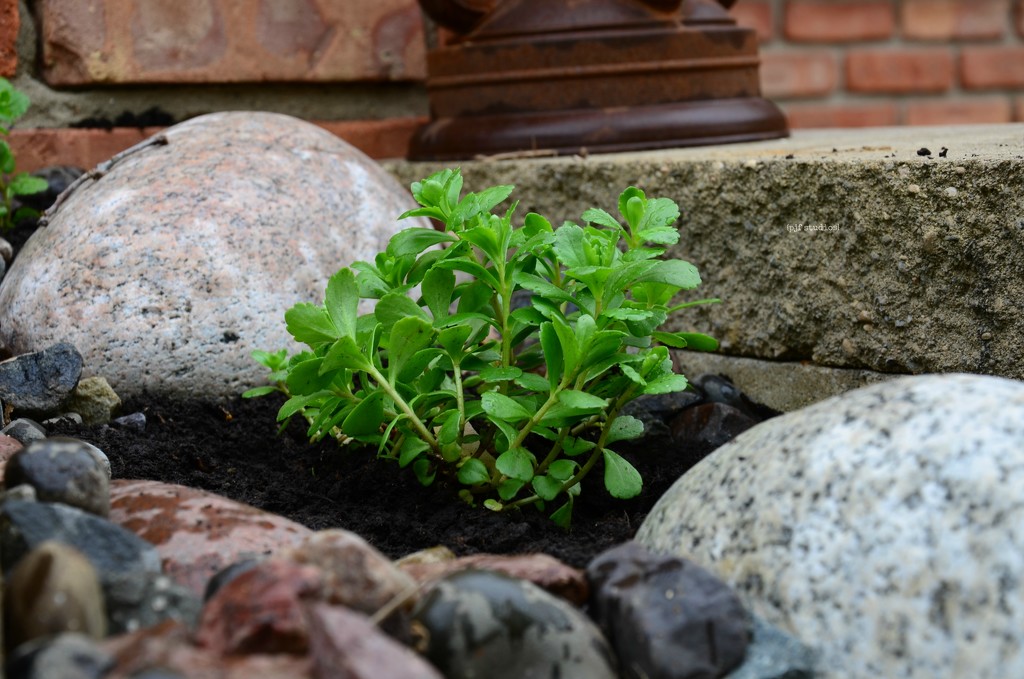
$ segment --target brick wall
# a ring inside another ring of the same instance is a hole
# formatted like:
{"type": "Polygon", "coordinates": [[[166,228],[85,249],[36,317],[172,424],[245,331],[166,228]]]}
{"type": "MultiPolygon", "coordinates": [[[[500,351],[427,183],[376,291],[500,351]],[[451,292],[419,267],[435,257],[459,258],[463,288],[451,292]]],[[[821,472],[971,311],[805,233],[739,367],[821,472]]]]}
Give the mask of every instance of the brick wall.
{"type": "MultiPolygon", "coordinates": [[[[56,129],[87,117],[116,117],[120,112],[157,106],[179,119],[209,110],[267,107],[312,119],[378,156],[397,155],[427,110],[423,88],[424,44],[417,0],[41,0],[0,0],[0,73],[33,90],[33,110],[50,114],[33,126],[56,129]],[[301,102],[292,94],[270,98],[223,95],[225,88],[250,83],[262,88],[269,82],[307,89],[301,102]]],[[[756,30],[761,40],[763,92],[784,107],[793,128],[972,123],[1024,122],[1024,0],[739,0],[733,11],[739,22],[756,30]]],[[[74,145],[26,130],[14,142],[28,166],[54,163],[70,148],[83,149],[67,161],[92,165],[122,142],[76,132],[74,145]]],[[[124,131],[125,146],[139,136],[139,130],[124,131]]]]}
{"type": "Polygon", "coordinates": [[[856,126],[996,123],[1024,121],[1024,0],[740,0],[733,12],[741,24],[757,29],[761,42],[763,91],[785,109],[792,127],[851,127],[856,126]]]}

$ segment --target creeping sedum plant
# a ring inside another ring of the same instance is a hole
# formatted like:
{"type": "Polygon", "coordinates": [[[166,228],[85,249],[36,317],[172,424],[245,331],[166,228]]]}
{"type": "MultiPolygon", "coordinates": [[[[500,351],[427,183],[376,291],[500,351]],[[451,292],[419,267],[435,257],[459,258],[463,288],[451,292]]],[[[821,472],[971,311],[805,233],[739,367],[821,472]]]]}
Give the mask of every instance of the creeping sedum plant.
{"type": "Polygon", "coordinates": [[[445,170],[411,186],[420,207],[401,216],[427,216],[443,224],[443,230],[413,227],[396,234],[372,263],[359,261],[330,278],[323,305],[300,303],[285,313],[288,332],[310,349],[289,358],[285,352],[256,352],[255,358],[270,369],[272,385],[248,391],[248,397],[282,390],[289,397],[278,413],[279,422],[301,415],[309,424],[309,436],[374,446],[379,455],[413,471],[423,485],[442,478],[461,487],[460,496],[497,512],[532,504],[545,509],[556,523],[568,527],[581,480],[596,467],[602,468],[606,488],[614,498],[630,498],[641,492],[641,476],[612,446],[643,434],[641,421],[619,413],[627,402],[643,394],[660,394],[685,389],[687,380],[673,371],[667,346],[711,350],[718,344],[705,334],[658,331],[671,312],[714,299],[672,304],[674,296],[701,284],[697,269],[686,261],[658,258],[678,240],[676,203],[630,187],[619,196],[620,221],[604,210],[592,209],[582,214],[583,226],[568,222],[556,229],[542,216],[530,213],[519,227],[513,226],[514,204],[501,215],[491,212],[512,193],[513,186],[498,186],[460,198],[463,180],[458,170],[445,170]],[[374,313],[359,315],[360,298],[377,299],[374,313]]]}
{"type": "MultiPolygon", "coordinates": [[[[23,172],[15,173],[15,158],[7,140],[0,138],[0,231],[7,231],[15,227],[16,219],[38,215],[36,211],[26,207],[14,210],[14,197],[37,193],[47,189],[48,185],[46,181],[23,172]]],[[[30,103],[27,96],[13,87],[8,80],[0,77],[0,137],[5,137],[9,134],[9,126],[26,113],[30,103]]]]}

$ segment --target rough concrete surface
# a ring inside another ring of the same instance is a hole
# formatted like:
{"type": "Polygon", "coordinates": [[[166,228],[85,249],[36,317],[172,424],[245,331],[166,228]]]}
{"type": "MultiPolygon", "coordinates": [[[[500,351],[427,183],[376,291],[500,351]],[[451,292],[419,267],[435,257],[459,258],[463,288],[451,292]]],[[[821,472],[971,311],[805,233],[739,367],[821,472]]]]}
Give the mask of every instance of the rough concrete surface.
{"type": "MultiPolygon", "coordinates": [[[[632,183],[650,195],[672,197],[683,209],[681,240],[673,254],[696,264],[705,282],[695,295],[722,298],[722,304],[685,311],[670,321],[670,326],[708,332],[722,340],[722,354],[786,361],[810,360],[819,365],[900,373],[963,371],[1024,378],[1024,279],[1020,272],[1024,246],[1024,125],[803,131],[789,139],[758,143],[653,152],[461,163],[469,191],[500,183],[516,183],[520,217],[534,210],[554,220],[575,219],[591,205],[613,210],[618,192],[632,183]]],[[[404,183],[421,178],[440,165],[424,163],[391,163],[387,167],[404,183]]]]}

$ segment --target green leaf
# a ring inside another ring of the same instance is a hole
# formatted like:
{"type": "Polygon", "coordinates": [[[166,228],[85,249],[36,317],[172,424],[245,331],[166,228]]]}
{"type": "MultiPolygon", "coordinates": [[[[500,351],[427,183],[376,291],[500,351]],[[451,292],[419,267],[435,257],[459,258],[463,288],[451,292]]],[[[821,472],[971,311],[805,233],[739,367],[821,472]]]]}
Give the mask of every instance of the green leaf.
{"type": "Polygon", "coordinates": [[[437,436],[438,442],[443,445],[452,444],[457,441],[460,430],[460,424],[461,418],[458,410],[452,410],[437,418],[443,422],[437,436]]]}
{"type": "Polygon", "coordinates": [[[515,497],[524,486],[526,482],[512,478],[508,478],[501,483],[498,487],[498,493],[502,500],[508,501],[515,497]]]}
{"type": "Polygon", "coordinates": [[[452,367],[450,361],[443,352],[435,347],[428,347],[418,351],[407,361],[403,364],[397,374],[397,383],[404,384],[413,382],[424,375],[433,361],[439,357],[444,356],[444,365],[449,371],[452,367]]]}
{"type": "Polygon", "coordinates": [[[346,267],[338,271],[329,281],[326,289],[325,302],[325,308],[338,332],[343,336],[356,337],[359,295],[354,273],[346,267]]]}
{"type": "Polygon", "coordinates": [[[10,180],[8,187],[14,195],[28,195],[38,193],[47,189],[50,186],[46,180],[33,176],[27,173],[19,173],[10,180]]]}
{"type": "Polygon", "coordinates": [[[669,374],[657,378],[647,383],[643,388],[642,394],[663,394],[681,391],[687,387],[688,383],[687,379],[683,375],[669,374]]]}
{"type": "Polygon", "coordinates": [[[488,498],[483,502],[483,506],[487,509],[491,511],[499,512],[503,510],[503,504],[492,498],[488,498]]]}
{"type": "Polygon", "coordinates": [[[457,475],[458,481],[464,485],[474,485],[488,482],[490,478],[488,471],[483,462],[476,458],[467,458],[465,462],[460,466],[457,475]]]}
{"type": "Polygon", "coordinates": [[[399,467],[404,468],[407,466],[423,453],[430,449],[430,445],[423,440],[414,436],[407,436],[404,441],[399,456],[399,467]]]}
{"type": "Polygon", "coordinates": [[[692,289],[698,287],[701,281],[697,268],[688,262],[682,260],[675,259],[671,260],[662,260],[655,262],[656,266],[635,280],[639,282],[650,281],[669,284],[682,289],[692,289]]]}
{"type": "MultiPolygon", "coordinates": [[[[552,321],[552,326],[558,339],[559,346],[561,347],[561,359],[563,363],[563,369],[566,374],[571,375],[575,370],[578,364],[580,348],[576,334],[570,326],[558,320],[552,321]]],[[[544,348],[546,353],[547,348],[546,345],[544,348]]]]}
{"type": "Polygon", "coordinates": [[[461,325],[442,329],[438,334],[438,342],[450,356],[457,359],[464,353],[463,349],[466,341],[474,330],[472,326],[468,325],[461,325]]]}
{"type": "MultiPolygon", "coordinates": [[[[638,197],[641,201],[645,200],[645,195],[643,191],[633,186],[629,186],[619,195],[617,208],[621,214],[628,219],[628,211],[627,206],[630,199],[638,197]]],[[[634,230],[638,226],[638,222],[630,221],[630,225],[634,230]]]]}
{"type": "Polygon", "coordinates": [[[548,379],[535,373],[526,372],[522,374],[514,380],[515,384],[529,391],[537,392],[541,393],[549,391],[550,387],[548,379]]]}
{"type": "Polygon", "coordinates": [[[639,232],[639,236],[645,241],[663,245],[671,245],[677,243],[679,239],[679,233],[675,228],[669,227],[660,227],[656,228],[643,229],[639,232]]]}
{"type": "Polygon", "coordinates": [[[595,443],[584,439],[570,436],[565,439],[563,443],[563,449],[567,455],[573,456],[577,456],[591,450],[595,447],[595,443]]]}
{"type": "Polygon", "coordinates": [[[7,174],[13,172],[15,169],[15,159],[7,141],[0,140],[0,174],[7,174]]]}
{"type": "Polygon", "coordinates": [[[278,387],[272,386],[262,386],[247,390],[242,395],[243,398],[252,398],[262,396],[279,391],[278,387]]]}
{"type": "Polygon", "coordinates": [[[552,462],[548,469],[548,475],[557,480],[563,482],[569,480],[576,472],[579,466],[575,461],[569,460],[562,459],[552,462]]]}
{"type": "Polygon", "coordinates": [[[519,286],[537,294],[551,301],[569,303],[575,304],[576,300],[572,295],[551,283],[536,275],[522,272],[516,272],[513,276],[514,283],[519,286]]]}
{"type": "Polygon", "coordinates": [[[534,461],[528,451],[522,448],[512,448],[501,454],[495,462],[497,470],[506,476],[526,482],[532,481],[534,471],[534,461]]]}
{"type": "Polygon", "coordinates": [[[718,341],[714,338],[701,333],[684,332],[680,332],[675,334],[685,340],[688,348],[692,350],[703,351],[716,351],[719,347],[718,341]]]}
{"type": "MultiPolygon", "coordinates": [[[[523,375],[523,372],[519,367],[490,367],[480,371],[479,376],[482,380],[489,383],[515,380],[523,375]]],[[[545,389],[547,384],[545,379],[545,389]]]]}
{"type": "Polygon", "coordinates": [[[383,327],[383,332],[390,335],[393,327],[398,321],[410,317],[417,317],[428,322],[432,320],[427,313],[405,294],[401,293],[389,293],[380,299],[375,307],[374,314],[383,327]]]}
{"type": "Polygon", "coordinates": [[[591,208],[584,212],[581,219],[589,223],[596,224],[618,230],[623,228],[615,218],[603,209],[595,208],[591,208]]]}
{"type": "Polygon", "coordinates": [[[676,203],[670,199],[664,198],[654,198],[646,201],[643,216],[638,225],[638,233],[642,236],[645,231],[659,229],[673,224],[680,217],[680,212],[676,203]]]}
{"type": "Polygon", "coordinates": [[[483,409],[488,415],[506,422],[513,423],[531,419],[531,413],[523,406],[509,397],[496,392],[487,392],[482,395],[481,400],[483,409]]]}
{"type": "Polygon", "coordinates": [[[354,437],[377,433],[385,418],[383,406],[383,392],[376,391],[371,393],[365,398],[350,412],[341,425],[341,429],[346,435],[354,437]]]}
{"type": "Polygon", "coordinates": [[[403,230],[392,236],[388,244],[386,252],[393,257],[400,257],[410,255],[417,255],[432,246],[445,242],[452,242],[457,239],[453,234],[429,228],[417,227],[412,227],[403,230]]]}
{"type": "Polygon", "coordinates": [[[559,262],[570,269],[587,266],[595,263],[588,260],[584,245],[586,239],[584,230],[579,226],[572,224],[566,224],[555,230],[555,241],[553,245],[553,249],[559,262]]]}
{"type": "Polygon", "coordinates": [[[310,394],[327,389],[334,375],[322,375],[321,370],[324,358],[315,358],[297,364],[291,367],[286,382],[289,392],[293,394],[310,394]]]}
{"type": "Polygon", "coordinates": [[[498,185],[484,190],[474,195],[480,211],[484,212],[488,212],[508,198],[514,190],[514,185],[498,185]]]}
{"type": "Polygon", "coordinates": [[[657,331],[652,333],[652,338],[657,341],[667,346],[675,348],[686,348],[688,344],[687,340],[676,333],[663,332],[657,331]]]}
{"type": "Polygon", "coordinates": [[[613,451],[606,448],[602,451],[604,462],[604,485],[612,496],[621,499],[628,499],[634,497],[642,491],[642,479],[639,473],[630,463],[613,451]]]}
{"type": "Polygon", "coordinates": [[[308,303],[299,303],[290,308],[285,314],[287,331],[299,342],[312,346],[337,339],[340,335],[338,331],[324,307],[308,303]]]}
{"type": "Polygon", "coordinates": [[[432,343],[434,331],[430,322],[420,317],[410,316],[398,320],[392,327],[388,344],[388,372],[393,384],[401,372],[405,364],[418,352],[432,343]]]}
{"type": "Polygon", "coordinates": [[[14,86],[8,80],[0,78],[0,119],[9,122],[13,122],[23,116],[28,110],[30,103],[28,96],[14,88],[14,86]]]}
{"type": "Polygon", "coordinates": [[[433,266],[448,269],[462,271],[472,276],[488,285],[493,290],[497,290],[500,285],[492,270],[486,269],[478,263],[462,258],[452,258],[448,259],[440,260],[433,266]]]}
{"type": "Polygon", "coordinates": [[[599,411],[607,406],[607,400],[586,392],[575,390],[563,390],[558,395],[559,401],[565,405],[571,408],[582,411],[599,411]]]}
{"type": "Polygon", "coordinates": [[[339,339],[331,346],[324,358],[321,370],[324,372],[342,369],[349,369],[367,371],[371,368],[371,363],[362,353],[352,338],[347,336],[339,339]]]}
{"type": "Polygon", "coordinates": [[[558,494],[561,488],[561,482],[547,475],[541,475],[533,478],[531,484],[537,496],[546,501],[553,500],[558,494]]]}
{"type": "Polygon", "coordinates": [[[424,458],[416,459],[413,465],[413,471],[422,486],[430,486],[436,478],[437,471],[432,461],[424,458]]]}
{"type": "Polygon", "coordinates": [[[613,422],[608,432],[606,443],[609,444],[622,440],[629,440],[638,438],[644,433],[644,425],[642,421],[632,416],[626,415],[619,415],[613,422]]]}
{"type": "Polygon", "coordinates": [[[435,320],[442,319],[448,316],[455,285],[455,275],[450,270],[435,268],[431,268],[424,276],[421,286],[423,298],[435,320]]]}
{"type": "Polygon", "coordinates": [[[573,502],[571,496],[568,501],[548,517],[557,525],[566,530],[570,529],[572,516],[573,502]]]}
{"type": "Polygon", "coordinates": [[[294,396],[288,399],[280,408],[277,417],[277,421],[283,421],[301,411],[310,403],[319,397],[319,394],[294,396]]]}

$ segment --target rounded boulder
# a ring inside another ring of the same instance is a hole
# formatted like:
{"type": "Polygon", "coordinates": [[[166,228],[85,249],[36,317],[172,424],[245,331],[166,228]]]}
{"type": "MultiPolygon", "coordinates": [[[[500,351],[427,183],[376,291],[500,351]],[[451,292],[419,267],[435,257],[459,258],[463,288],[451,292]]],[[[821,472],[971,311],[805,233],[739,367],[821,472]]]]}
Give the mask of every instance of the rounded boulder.
{"type": "Polygon", "coordinates": [[[191,399],[197,393],[216,398],[229,397],[265,382],[265,369],[250,358],[252,350],[298,349],[285,329],[284,312],[298,301],[321,302],[329,276],[355,260],[372,260],[394,233],[423,220],[398,222],[396,217],[414,205],[407,191],[364,154],[315,125],[284,115],[258,112],[224,112],[197,117],[173,127],[100,166],[66,194],[25,246],[0,286],[0,345],[13,355],[34,351],[64,340],[75,345],[83,355],[86,375],[103,375],[122,398],[146,393],[191,399]]]}
{"type": "Polygon", "coordinates": [[[1019,489],[1024,482],[1024,383],[994,377],[970,375],[933,375],[904,378],[863,388],[761,423],[714,452],[678,480],[656,505],[638,531],[637,540],[653,550],[687,556],[721,576],[755,612],[821,652],[823,676],[853,679],[899,676],[908,679],[998,678],[1024,675],[1024,509],[1019,489]]]}

